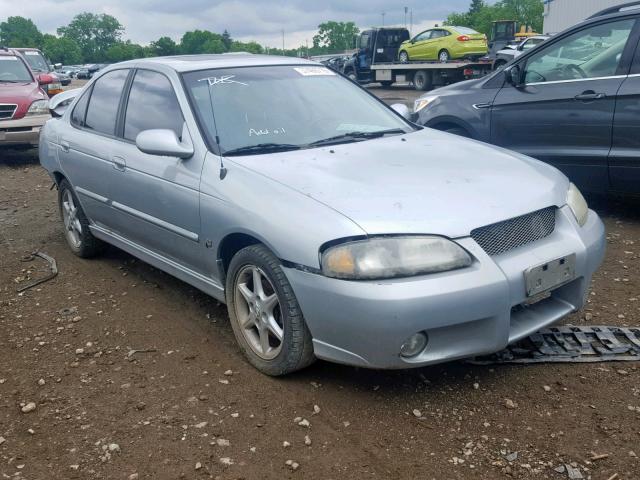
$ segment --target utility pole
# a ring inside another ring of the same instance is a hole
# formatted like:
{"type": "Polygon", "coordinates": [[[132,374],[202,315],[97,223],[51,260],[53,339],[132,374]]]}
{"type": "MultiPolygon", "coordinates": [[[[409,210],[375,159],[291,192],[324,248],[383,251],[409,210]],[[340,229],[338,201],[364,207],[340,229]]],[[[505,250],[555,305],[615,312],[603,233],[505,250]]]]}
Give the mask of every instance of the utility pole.
{"type": "Polygon", "coordinates": [[[408,7],[405,6],[404,9],[404,27],[407,28],[407,19],[408,7]]]}
{"type": "Polygon", "coordinates": [[[411,8],[410,13],[410,26],[409,30],[411,36],[412,33],[413,23],[413,12],[411,8]]]}
{"type": "Polygon", "coordinates": [[[285,32],[283,28],[282,30],[282,53],[284,56],[285,46],[285,32]]]}
{"type": "Polygon", "coordinates": [[[382,26],[386,25],[385,24],[385,18],[386,12],[382,12],[381,14],[382,18],[382,26]]]}

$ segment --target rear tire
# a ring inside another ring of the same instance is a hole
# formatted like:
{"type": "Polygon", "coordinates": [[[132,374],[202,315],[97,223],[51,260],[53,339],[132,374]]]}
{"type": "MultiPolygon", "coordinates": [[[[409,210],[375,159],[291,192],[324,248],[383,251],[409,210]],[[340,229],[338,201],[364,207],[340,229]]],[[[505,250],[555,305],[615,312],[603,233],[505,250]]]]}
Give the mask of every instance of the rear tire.
{"type": "Polygon", "coordinates": [[[440,51],[438,55],[438,59],[441,63],[445,63],[451,60],[450,53],[445,49],[444,49],[440,51]]]}
{"type": "Polygon", "coordinates": [[[251,245],[239,251],[231,260],[226,283],[226,300],[232,328],[237,341],[243,353],[249,362],[261,372],[271,376],[281,376],[306,367],[315,361],[311,336],[292,288],[285,275],[277,258],[264,245],[251,245]]]}
{"type": "Polygon", "coordinates": [[[90,223],[85,214],[81,206],[73,189],[67,180],[63,179],[58,186],[59,209],[65,230],[65,237],[70,248],[75,255],[82,258],[89,258],[97,256],[104,251],[106,244],[100,240],[94,237],[89,228],[90,223]]]}
{"type": "Polygon", "coordinates": [[[413,81],[415,90],[423,91],[430,90],[433,85],[433,80],[432,73],[425,70],[419,70],[414,74],[413,81]]]}

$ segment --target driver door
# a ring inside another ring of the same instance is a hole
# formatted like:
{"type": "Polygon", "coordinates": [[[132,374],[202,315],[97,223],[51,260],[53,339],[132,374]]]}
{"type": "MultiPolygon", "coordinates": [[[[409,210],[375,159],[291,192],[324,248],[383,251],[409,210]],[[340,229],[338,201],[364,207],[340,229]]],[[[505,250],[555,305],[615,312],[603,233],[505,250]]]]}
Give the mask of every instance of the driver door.
{"type": "Polygon", "coordinates": [[[634,48],[628,41],[635,24],[635,19],[623,19],[592,25],[563,37],[550,41],[535,53],[517,64],[523,72],[523,86],[517,87],[507,84],[499,91],[492,107],[491,143],[515,150],[551,164],[563,171],[574,182],[587,190],[604,190],[608,188],[608,173],[607,160],[612,142],[612,127],[617,93],[628,72],[634,48]]]}
{"type": "Polygon", "coordinates": [[[406,48],[408,53],[411,60],[420,60],[425,59],[427,54],[428,48],[428,43],[432,33],[432,30],[428,30],[417,35],[410,44],[406,48]]]}

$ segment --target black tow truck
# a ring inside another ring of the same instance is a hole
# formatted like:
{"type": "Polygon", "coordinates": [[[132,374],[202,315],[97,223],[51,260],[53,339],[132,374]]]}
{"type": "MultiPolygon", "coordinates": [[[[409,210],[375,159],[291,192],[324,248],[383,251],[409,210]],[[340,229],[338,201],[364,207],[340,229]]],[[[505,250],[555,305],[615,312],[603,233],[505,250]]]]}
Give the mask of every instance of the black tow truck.
{"type": "Polygon", "coordinates": [[[410,39],[410,32],[405,28],[382,27],[363,31],[358,38],[357,51],[350,60],[345,63],[343,69],[343,74],[362,84],[379,82],[384,87],[388,87],[396,83],[413,83],[415,90],[429,90],[436,87],[483,76],[491,72],[492,66],[490,61],[450,61],[446,62],[414,61],[403,63],[397,62],[399,46],[403,42],[410,39]]]}

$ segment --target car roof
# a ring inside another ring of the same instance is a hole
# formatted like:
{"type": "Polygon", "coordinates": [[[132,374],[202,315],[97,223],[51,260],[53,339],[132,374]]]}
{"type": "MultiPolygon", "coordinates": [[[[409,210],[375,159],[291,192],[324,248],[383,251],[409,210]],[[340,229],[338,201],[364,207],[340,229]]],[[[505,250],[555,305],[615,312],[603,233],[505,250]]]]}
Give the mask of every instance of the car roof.
{"type": "Polygon", "coordinates": [[[120,66],[127,66],[162,65],[173,69],[178,72],[184,72],[222,68],[256,66],[299,65],[318,65],[323,66],[320,63],[295,57],[276,56],[268,55],[259,55],[244,53],[232,53],[230,54],[216,54],[184,55],[148,58],[128,61],[116,64],[120,66]]]}

